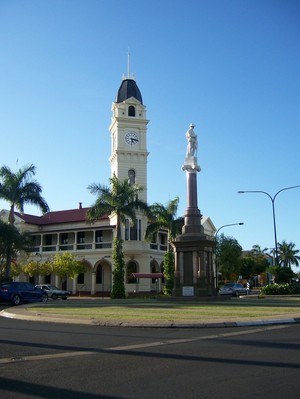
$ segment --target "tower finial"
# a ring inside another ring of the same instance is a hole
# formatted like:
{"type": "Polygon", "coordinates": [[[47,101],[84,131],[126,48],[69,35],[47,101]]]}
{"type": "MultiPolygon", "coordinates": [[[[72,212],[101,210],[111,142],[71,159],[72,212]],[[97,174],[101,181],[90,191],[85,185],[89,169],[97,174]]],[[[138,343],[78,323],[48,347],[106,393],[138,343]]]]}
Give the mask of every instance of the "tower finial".
{"type": "Polygon", "coordinates": [[[135,80],[135,76],[130,71],[130,49],[128,46],[127,59],[127,74],[124,73],[122,77],[123,80],[129,79],[131,80],[135,80]]]}
{"type": "Polygon", "coordinates": [[[127,68],[127,78],[130,79],[130,49],[128,46],[128,53],[127,68]]]}

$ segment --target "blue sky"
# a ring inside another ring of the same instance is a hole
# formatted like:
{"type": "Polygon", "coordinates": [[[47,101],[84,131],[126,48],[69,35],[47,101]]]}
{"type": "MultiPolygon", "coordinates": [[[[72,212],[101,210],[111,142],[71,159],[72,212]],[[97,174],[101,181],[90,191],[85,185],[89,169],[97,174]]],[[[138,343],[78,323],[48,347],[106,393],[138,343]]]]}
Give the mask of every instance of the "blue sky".
{"type": "MultiPolygon", "coordinates": [[[[43,194],[52,210],[75,209],[79,201],[85,206],[91,205],[95,199],[86,188],[92,182],[108,184],[109,172],[111,106],[121,82],[122,74],[127,72],[127,50],[131,52],[131,67],[147,107],[148,127],[148,201],[166,203],[178,195],[180,199],[179,217],[186,208],[186,178],[181,169],[185,155],[186,144],[185,133],[190,123],[195,123],[199,141],[198,162],[202,169],[198,176],[198,202],[201,212],[211,218],[217,229],[226,224],[245,222],[244,226],[234,226],[222,229],[223,233],[236,238],[245,250],[256,244],[265,247],[274,247],[271,201],[263,194],[236,194],[240,190],[263,190],[273,195],[282,188],[300,184],[299,130],[300,120],[300,2],[296,0],[194,0],[112,1],[92,0],[0,0],[0,164],[14,168],[33,163],[37,168],[36,178],[43,187],[43,194]]],[[[300,248],[299,228],[300,224],[300,188],[280,193],[276,200],[277,229],[278,241],[293,241],[300,248]]],[[[24,212],[38,214],[38,209],[27,206],[24,212]]],[[[8,208],[8,204],[0,200],[0,209],[8,208]]]]}

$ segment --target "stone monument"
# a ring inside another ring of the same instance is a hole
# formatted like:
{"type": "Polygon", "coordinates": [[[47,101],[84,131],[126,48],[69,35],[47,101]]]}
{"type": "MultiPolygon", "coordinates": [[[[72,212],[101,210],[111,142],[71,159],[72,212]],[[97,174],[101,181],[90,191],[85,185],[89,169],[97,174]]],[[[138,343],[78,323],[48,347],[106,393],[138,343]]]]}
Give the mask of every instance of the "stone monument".
{"type": "Polygon", "coordinates": [[[188,297],[211,296],[216,295],[215,284],[215,280],[213,264],[213,254],[214,242],[213,238],[205,235],[201,220],[202,216],[198,207],[197,184],[197,174],[201,169],[197,162],[198,139],[194,131],[195,125],[191,123],[187,132],[186,131],[187,147],[186,155],[182,170],[186,172],[187,186],[187,206],[184,217],[184,224],[181,235],[174,241],[171,244],[175,254],[175,272],[173,296],[188,297]]]}

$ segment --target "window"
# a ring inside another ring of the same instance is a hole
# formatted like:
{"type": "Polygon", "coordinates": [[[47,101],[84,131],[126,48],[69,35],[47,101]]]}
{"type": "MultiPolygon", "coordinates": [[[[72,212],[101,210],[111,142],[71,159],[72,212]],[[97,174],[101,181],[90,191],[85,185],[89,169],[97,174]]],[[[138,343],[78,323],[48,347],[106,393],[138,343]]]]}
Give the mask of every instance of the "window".
{"type": "Polygon", "coordinates": [[[84,273],[80,273],[77,277],[77,284],[84,284],[84,273]]]}
{"type": "Polygon", "coordinates": [[[62,233],[61,236],[61,244],[68,244],[68,233],[62,233]]]}
{"type": "MultiPolygon", "coordinates": [[[[152,265],[151,267],[151,271],[152,273],[156,273],[156,269],[155,265],[152,265]]],[[[157,279],[156,278],[152,278],[152,282],[153,284],[156,283],[157,279]]]]}
{"type": "Polygon", "coordinates": [[[103,240],[103,234],[102,230],[97,230],[95,236],[96,242],[102,242],[103,240]]]}
{"type": "Polygon", "coordinates": [[[52,245],[52,235],[47,234],[45,237],[45,245],[52,245]]]}
{"type": "Polygon", "coordinates": [[[129,176],[128,182],[130,185],[134,185],[136,182],[136,174],[134,170],[132,169],[131,168],[128,172],[128,178],[129,176]]]}
{"type": "Polygon", "coordinates": [[[137,219],[135,225],[131,226],[130,223],[129,219],[126,219],[125,222],[125,240],[132,240],[136,241],[137,240],[141,241],[141,220],[139,219],[137,219]]]}
{"type": "Polygon", "coordinates": [[[126,219],[125,222],[125,240],[130,240],[130,223],[128,219],[126,219]]]}
{"type": "Polygon", "coordinates": [[[159,236],[160,246],[160,250],[167,250],[167,235],[165,234],[160,233],[159,236]]]}
{"type": "Polygon", "coordinates": [[[135,116],[135,107],[131,105],[130,107],[129,105],[128,112],[128,116],[136,117],[135,116]]]}
{"type": "Polygon", "coordinates": [[[96,272],[96,284],[102,284],[102,279],[103,269],[101,265],[98,265],[96,272]]]}
{"type": "Polygon", "coordinates": [[[137,281],[137,279],[131,275],[133,274],[131,273],[137,273],[137,264],[134,262],[132,261],[127,264],[126,277],[126,282],[129,284],[135,284],[137,281]]]}
{"type": "Polygon", "coordinates": [[[84,243],[84,241],[85,233],[83,232],[78,232],[77,238],[77,242],[80,243],[84,243]]]}
{"type": "Polygon", "coordinates": [[[156,233],[152,235],[152,238],[150,244],[150,248],[152,249],[156,249],[158,248],[157,241],[157,235],[156,233]]]}

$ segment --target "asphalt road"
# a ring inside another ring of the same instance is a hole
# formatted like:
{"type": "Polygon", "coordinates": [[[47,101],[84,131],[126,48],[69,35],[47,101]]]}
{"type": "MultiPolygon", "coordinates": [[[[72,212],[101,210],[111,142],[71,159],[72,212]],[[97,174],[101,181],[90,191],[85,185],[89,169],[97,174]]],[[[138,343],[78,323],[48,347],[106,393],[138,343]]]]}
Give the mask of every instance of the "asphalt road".
{"type": "Polygon", "coordinates": [[[0,366],[0,397],[5,399],[46,398],[68,399],[73,398],[87,399],[104,398],[181,398],[217,398],[268,398],[277,399],[298,397],[299,393],[300,359],[300,324],[293,324],[280,326],[206,329],[129,328],[123,327],[114,328],[95,326],[46,323],[0,318],[0,339],[1,343],[0,366]]]}

